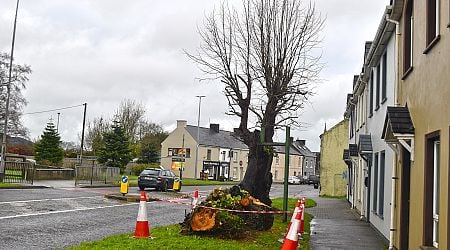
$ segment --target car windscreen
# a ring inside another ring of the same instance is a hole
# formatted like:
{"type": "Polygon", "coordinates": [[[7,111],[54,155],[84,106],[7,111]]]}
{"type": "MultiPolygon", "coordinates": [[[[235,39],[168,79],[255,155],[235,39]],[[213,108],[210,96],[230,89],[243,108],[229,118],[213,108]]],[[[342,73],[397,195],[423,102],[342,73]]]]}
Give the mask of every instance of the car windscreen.
{"type": "Polygon", "coordinates": [[[142,175],[159,175],[160,170],[154,169],[146,169],[142,171],[141,174],[142,175]]]}

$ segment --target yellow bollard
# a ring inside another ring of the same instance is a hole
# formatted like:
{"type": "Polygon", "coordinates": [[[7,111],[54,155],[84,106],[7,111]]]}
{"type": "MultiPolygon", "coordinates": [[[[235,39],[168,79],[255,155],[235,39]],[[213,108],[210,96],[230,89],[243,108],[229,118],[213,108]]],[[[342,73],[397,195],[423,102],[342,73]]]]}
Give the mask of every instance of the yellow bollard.
{"type": "Polygon", "coordinates": [[[120,190],[120,194],[121,192],[124,197],[128,192],[129,187],[128,176],[122,176],[121,181],[120,190]]]}

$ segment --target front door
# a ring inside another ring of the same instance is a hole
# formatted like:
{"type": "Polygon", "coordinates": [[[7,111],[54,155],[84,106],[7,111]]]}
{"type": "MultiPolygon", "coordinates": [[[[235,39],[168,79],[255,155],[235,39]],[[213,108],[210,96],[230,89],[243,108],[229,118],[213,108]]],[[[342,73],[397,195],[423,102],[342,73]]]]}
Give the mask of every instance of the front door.
{"type": "Polygon", "coordinates": [[[408,249],[409,231],[410,204],[410,170],[411,166],[410,155],[409,151],[402,147],[402,159],[401,180],[400,178],[401,184],[401,195],[400,218],[400,249],[408,249]]]}

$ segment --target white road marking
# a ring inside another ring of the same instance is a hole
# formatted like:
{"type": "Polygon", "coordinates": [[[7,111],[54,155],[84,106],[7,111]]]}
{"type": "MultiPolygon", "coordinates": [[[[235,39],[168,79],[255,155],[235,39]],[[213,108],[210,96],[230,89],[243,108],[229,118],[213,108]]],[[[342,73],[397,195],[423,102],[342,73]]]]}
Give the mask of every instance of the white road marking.
{"type": "Polygon", "coordinates": [[[87,197],[79,197],[61,198],[46,199],[34,200],[28,200],[16,201],[12,201],[0,202],[0,204],[5,204],[22,203],[33,202],[50,201],[58,201],[67,200],[84,199],[93,199],[101,197],[104,197],[102,196],[89,196],[87,197]]]}
{"type": "Polygon", "coordinates": [[[0,217],[0,220],[7,219],[23,217],[27,217],[43,215],[54,214],[64,213],[80,211],[92,210],[108,208],[118,207],[135,205],[139,205],[139,203],[128,203],[126,204],[120,204],[116,205],[104,206],[88,208],[83,208],[67,210],[56,211],[52,211],[39,213],[25,214],[8,216],[0,217]]]}

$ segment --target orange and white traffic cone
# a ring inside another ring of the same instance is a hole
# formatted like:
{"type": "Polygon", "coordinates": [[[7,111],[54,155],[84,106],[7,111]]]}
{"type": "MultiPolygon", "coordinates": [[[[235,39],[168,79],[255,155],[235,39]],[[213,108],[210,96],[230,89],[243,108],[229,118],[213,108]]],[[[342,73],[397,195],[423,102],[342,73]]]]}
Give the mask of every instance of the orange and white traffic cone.
{"type": "Polygon", "coordinates": [[[297,203],[292,216],[289,224],[286,231],[285,235],[287,235],[293,222],[295,219],[297,213],[299,209],[301,204],[301,200],[299,199],[297,203]]]}
{"type": "Polygon", "coordinates": [[[297,212],[294,220],[284,240],[281,250],[294,250],[297,248],[298,244],[298,231],[300,226],[301,212],[302,214],[301,206],[300,208],[297,212]]]}
{"type": "Polygon", "coordinates": [[[199,191],[198,193],[198,188],[195,188],[194,195],[192,202],[193,209],[195,209],[197,205],[198,201],[199,191]]]}
{"type": "Polygon", "coordinates": [[[139,209],[137,218],[135,231],[134,236],[134,238],[149,238],[150,236],[150,232],[149,225],[147,217],[146,198],[146,195],[145,190],[141,192],[140,200],[139,209]]]}
{"type": "Polygon", "coordinates": [[[301,217],[301,221],[299,231],[299,233],[303,234],[304,232],[304,220],[305,204],[305,198],[303,198],[301,204],[301,208],[302,212],[301,217]]]}

